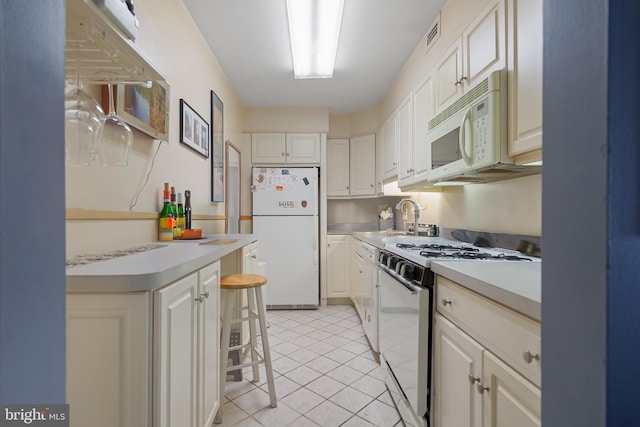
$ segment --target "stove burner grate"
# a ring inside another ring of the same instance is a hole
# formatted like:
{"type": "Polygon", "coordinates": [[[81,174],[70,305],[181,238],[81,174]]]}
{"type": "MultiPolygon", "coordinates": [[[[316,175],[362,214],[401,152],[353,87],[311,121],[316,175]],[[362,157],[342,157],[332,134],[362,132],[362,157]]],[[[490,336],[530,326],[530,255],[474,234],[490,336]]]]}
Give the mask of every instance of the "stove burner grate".
{"type": "Polygon", "coordinates": [[[475,251],[469,251],[463,250],[454,252],[438,251],[422,250],[419,255],[429,258],[463,259],[488,260],[498,260],[521,261],[532,261],[531,259],[514,255],[510,255],[502,253],[501,254],[493,255],[489,253],[482,253],[475,249],[475,251]]]}

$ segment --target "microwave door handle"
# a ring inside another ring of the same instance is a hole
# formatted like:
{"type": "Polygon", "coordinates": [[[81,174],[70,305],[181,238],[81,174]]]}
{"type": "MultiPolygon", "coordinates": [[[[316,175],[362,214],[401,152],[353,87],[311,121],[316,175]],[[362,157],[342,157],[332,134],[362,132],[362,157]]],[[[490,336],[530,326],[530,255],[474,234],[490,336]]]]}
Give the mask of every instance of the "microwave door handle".
{"type": "Polygon", "coordinates": [[[467,125],[470,120],[471,116],[471,108],[469,108],[463,117],[462,122],[460,127],[459,138],[459,148],[463,159],[466,165],[470,166],[472,162],[472,156],[466,152],[465,147],[466,149],[467,129],[467,125]]]}

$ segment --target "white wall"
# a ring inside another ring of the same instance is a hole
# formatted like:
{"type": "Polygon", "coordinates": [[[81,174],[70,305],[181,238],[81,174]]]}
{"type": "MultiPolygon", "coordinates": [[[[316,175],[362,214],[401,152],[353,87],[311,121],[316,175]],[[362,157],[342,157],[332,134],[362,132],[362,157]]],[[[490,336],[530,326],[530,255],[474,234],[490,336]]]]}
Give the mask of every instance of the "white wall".
{"type": "MultiPolygon", "coordinates": [[[[162,202],[161,190],[164,182],[168,182],[180,192],[191,189],[193,214],[212,215],[224,215],[224,203],[210,203],[211,181],[210,160],[179,143],[179,123],[180,99],[182,98],[210,123],[210,91],[214,90],[224,105],[224,139],[230,141],[240,148],[244,159],[250,158],[250,146],[246,146],[242,137],[244,114],[244,108],[226,76],[198,30],[181,0],[136,0],[136,12],[141,25],[135,45],[165,76],[171,88],[169,143],[160,147],[147,183],[138,198],[134,211],[155,212],[160,210],[162,202]]],[[[103,167],[96,162],[89,167],[66,166],[66,208],[120,211],[128,211],[150,168],[159,143],[135,130],[135,139],[128,167],[103,167]]],[[[157,239],[156,220],[135,220],[131,221],[67,221],[67,255],[125,247],[157,239]]],[[[195,221],[194,226],[209,232],[224,232],[224,221],[195,221]]],[[[99,88],[92,88],[92,93],[99,94],[99,88]]]]}

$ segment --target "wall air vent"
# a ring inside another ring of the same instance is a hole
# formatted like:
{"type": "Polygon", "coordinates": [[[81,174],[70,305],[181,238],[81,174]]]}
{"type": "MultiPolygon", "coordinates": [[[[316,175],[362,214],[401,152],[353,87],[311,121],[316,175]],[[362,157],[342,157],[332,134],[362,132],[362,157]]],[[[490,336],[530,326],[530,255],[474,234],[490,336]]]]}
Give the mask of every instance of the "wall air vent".
{"type": "Polygon", "coordinates": [[[441,31],[440,13],[438,13],[437,17],[429,29],[426,35],[426,49],[425,54],[433,45],[439,39],[441,31]]]}

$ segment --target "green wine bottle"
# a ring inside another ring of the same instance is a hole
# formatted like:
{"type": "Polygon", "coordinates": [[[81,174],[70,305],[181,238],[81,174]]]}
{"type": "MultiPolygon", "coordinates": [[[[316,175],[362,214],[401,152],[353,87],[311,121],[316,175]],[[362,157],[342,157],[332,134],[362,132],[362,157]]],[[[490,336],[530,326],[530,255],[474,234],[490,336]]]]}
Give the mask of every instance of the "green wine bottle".
{"type": "Polygon", "coordinates": [[[183,193],[177,193],[177,219],[176,217],[177,222],[173,232],[173,236],[174,240],[182,239],[182,233],[185,228],[185,215],[183,203],[183,193]]]}
{"type": "Polygon", "coordinates": [[[173,229],[175,225],[175,218],[174,218],[170,200],[170,192],[168,187],[168,183],[165,183],[165,189],[163,192],[163,198],[164,204],[159,216],[159,240],[164,241],[173,240],[173,229]]]}

